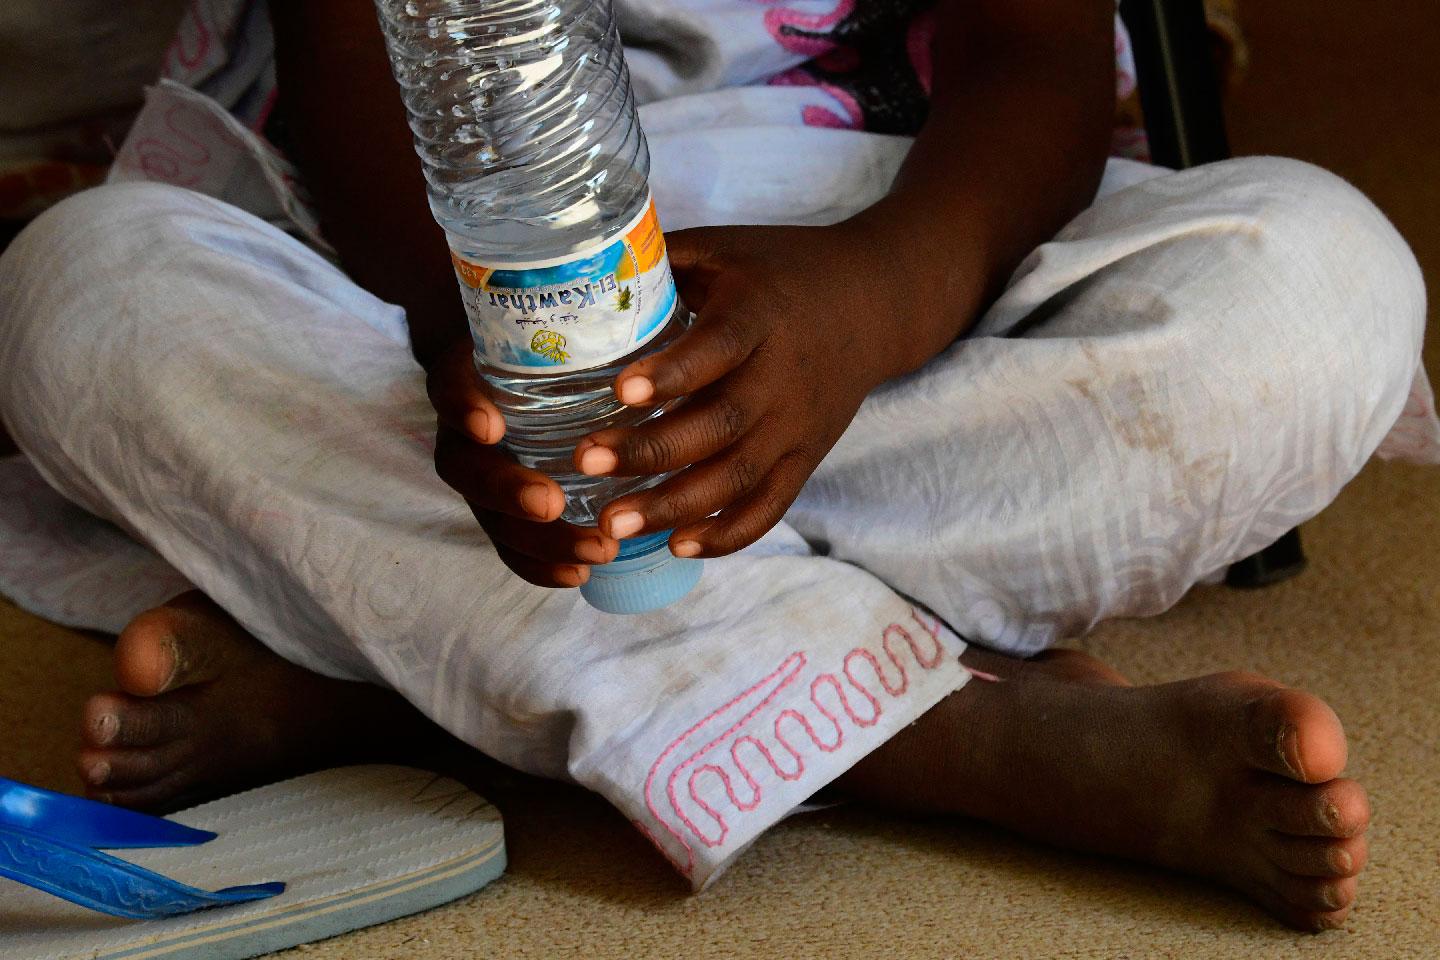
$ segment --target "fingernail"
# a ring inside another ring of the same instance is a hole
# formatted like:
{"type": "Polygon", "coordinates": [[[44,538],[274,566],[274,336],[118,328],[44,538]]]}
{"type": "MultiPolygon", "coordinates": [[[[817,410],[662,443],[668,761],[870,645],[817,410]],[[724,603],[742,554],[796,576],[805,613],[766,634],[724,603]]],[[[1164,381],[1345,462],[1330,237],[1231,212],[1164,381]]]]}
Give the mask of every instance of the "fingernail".
{"type": "Polygon", "coordinates": [[[565,586],[577,587],[583,584],[589,578],[589,567],[565,566],[556,569],[556,580],[565,586]]]}
{"type": "Polygon", "coordinates": [[[631,510],[616,513],[610,520],[609,527],[611,536],[617,539],[623,539],[637,533],[644,525],[644,518],[639,512],[631,510]]]}
{"type": "Polygon", "coordinates": [[[469,430],[469,434],[482,443],[493,443],[499,438],[491,435],[495,428],[495,423],[487,410],[471,410],[465,417],[465,429],[469,430]]]}
{"type": "Polygon", "coordinates": [[[580,464],[582,471],[588,475],[602,475],[614,470],[618,464],[618,459],[615,453],[607,448],[600,446],[593,446],[582,452],[580,464]]]}
{"type": "Polygon", "coordinates": [[[642,376],[636,376],[627,379],[619,386],[619,397],[622,403],[630,405],[646,402],[654,395],[654,385],[649,379],[642,376]]]}
{"type": "Polygon", "coordinates": [[[110,743],[118,732],[118,717],[112,713],[105,713],[98,717],[94,724],[97,744],[104,745],[110,743]]]}
{"type": "Polygon", "coordinates": [[[108,762],[104,761],[99,761],[89,766],[87,773],[87,778],[92,785],[101,785],[107,781],[111,773],[111,768],[108,762]]]}
{"type": "Polygon", "coordinates": [[[521,505],[529,514],[540,519],[547,519],[549,515],[550,491],[545,485],[536,483],[528,485],[522,489],[519,498],[521,505]]]}
{"type": "Polygon", "coordinates": [[[697,556],[701,551],[701,544],[693,540],[681,540],[672,545],[672,553],[676,556],[682,558],[688,558],[697,556]]]}
{"type": "Polygon", "coordinates": [[[575,551],[578,558],[588,563],[603,564],[607,562],[607,548],[600,540],[588,539],[576,542],[575,551]]]}

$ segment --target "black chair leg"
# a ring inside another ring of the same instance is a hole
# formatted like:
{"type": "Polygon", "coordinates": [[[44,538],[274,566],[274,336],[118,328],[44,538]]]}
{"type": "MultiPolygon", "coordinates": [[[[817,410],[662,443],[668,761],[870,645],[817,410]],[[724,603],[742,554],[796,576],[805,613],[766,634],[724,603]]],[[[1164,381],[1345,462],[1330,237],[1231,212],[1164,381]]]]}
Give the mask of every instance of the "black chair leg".
{"type": "Polygon", "coordinates": [[[1121,0],[1121,16],[1132,38],[1142,109],[1153,162],[1180,170],[1230,157],[1219,86],[1215,72],[1202,0],[1121,0]]]}
{"type": "Polygon", "coordinates": [[[1298,528],[1290,531],[1268,547],[1245,559],[1238,561],[1230,566],[1225,581],[1228,586],[1242,588],[1256,588],[1268,586],[1289,579],[1304,570],[1306,563],[1298,528]]]}

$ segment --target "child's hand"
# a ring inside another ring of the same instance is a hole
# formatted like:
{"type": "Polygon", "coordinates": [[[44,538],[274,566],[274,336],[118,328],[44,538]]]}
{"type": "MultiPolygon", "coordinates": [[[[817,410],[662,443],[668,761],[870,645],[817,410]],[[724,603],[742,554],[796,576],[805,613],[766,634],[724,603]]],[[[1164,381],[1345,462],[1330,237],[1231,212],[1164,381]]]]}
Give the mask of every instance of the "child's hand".
{"type": "Polygon", "coordinates": [[[829,227],[727,227],[680,231],[667,239],[683,302],[697,314],[693,326],[670,348],[629,365],[616,379],[616,392],[626,404],[643,405],[685,396],[684,405],[643,426],[600,431],[582,440],[575,453],[575,466],[589,475],[643,475],[682,471],[657,487],[620,498],[603,508],[599,527],[615,539],[672,528],[671,550],[679,556],[719,556],[752,544],[779,521],[817,465],[848,426],[868,391],[900,370],[906,324],[875,272],[886,267],[855,229],[845,224],[829,227]]]}
{"type": "Polygon", "coordinates": [[[435,458],[438,475],[464,497],[507,567],[527,581],[545,587],[575,587],[589,579],[589,564],[610,562],[618,550],[616,541],[591,528],[580,528],[558,519],[566,504],[560,486],[543,474],[521,466],[497,445],[504,433],[504,421],[474,367],[468,331],[437,352],[428,369],[427,388],[439,418],[435,458]]]}

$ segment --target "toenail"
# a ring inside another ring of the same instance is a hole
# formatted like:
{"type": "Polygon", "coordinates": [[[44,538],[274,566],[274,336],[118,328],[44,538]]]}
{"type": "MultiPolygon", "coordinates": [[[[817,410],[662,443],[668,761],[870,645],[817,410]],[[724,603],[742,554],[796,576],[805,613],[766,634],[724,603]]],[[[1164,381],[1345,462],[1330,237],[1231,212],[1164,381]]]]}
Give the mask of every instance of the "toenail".
{"type": "Polygon", "coordinates": [[[1294,744],[1297,732],[1296,727],[1292,724],[1283,724],[1277,732],[1275,742],[1277,754],[1285,768],[1295,777],[1301,780],[1305,779],[1303,770],[1299,768],[1298,761],[1293,759],[1291,755],[1292,751],[1287,749],[1287,744],[1294,744]]]}
{"type": "Polygon", "coordinates": [[[118,731],[118,717],[112,713],[106,713],[99,716],[94,723],[94,727],[97,743],[103,745],[111,742],[118,731]]]}
{"type": "Polygon", "coordinates": [[[1342,873],[1349,873],[1352,871],[1354,862],[1351,854],[1347,850],[1339,849],[1334,851],[1333,859],[1335,868],[1342,873]]]}
{"type": "Polygon", "coordinates": [[[1323,808],[1323,812],[1326,819],[1332,828],[1339,828],[1341,820],[1341,814],[1337,805],[1329,801],[1325,801],[1323,808]]]}
{"type": "Polygon", "coordinates": [[[1322,898],[1326,906],[1332,910],[1338,910],[1344,906],[1343,898],[1339,889],[1334,886],[1327,885],[1322,888],[1323,892],[1322,898]]]}
{"type": "Polygon", "coordinates": [[[108,762],[104,761],[99,761],[89,766],[87,772],[87,776],[90,782],[95,785],[99,785],[105,783],[108,779],[111,773],[111,768],[108,762]]]}
{"type": "Polygon", "coordinates": [[[162,642],[169,655],[171,662],[170,670],[159,688],[160,692],[168,691],[186,668],[182,658],[183,647],[176,636],[168,634],[162,638],[162,642]]]}

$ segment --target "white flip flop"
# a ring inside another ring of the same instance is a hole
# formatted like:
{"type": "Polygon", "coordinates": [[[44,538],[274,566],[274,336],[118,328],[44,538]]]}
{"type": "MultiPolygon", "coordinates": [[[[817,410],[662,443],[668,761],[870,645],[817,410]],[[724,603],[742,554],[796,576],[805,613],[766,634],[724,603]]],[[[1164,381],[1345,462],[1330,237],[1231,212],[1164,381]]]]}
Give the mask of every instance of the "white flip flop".
{"type": "Polygon", "coordinates": [[[27,886],[0,879],[0,960],[241,960],[411,914],[455,899],[487,885],[505,870],[505,851],[500,814],[485,800],[454,780],[413,768],[373,765],[333,769],[262,787],[182,811],[169,819],[220,835],[199,847],[124,850],[122,859],[203,890],[273,881],[286,883],[284,892],[269,898],[154,920],[125,920],[87,910],[27,886]]]}

